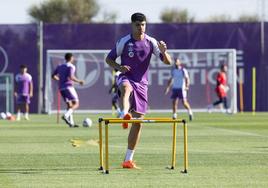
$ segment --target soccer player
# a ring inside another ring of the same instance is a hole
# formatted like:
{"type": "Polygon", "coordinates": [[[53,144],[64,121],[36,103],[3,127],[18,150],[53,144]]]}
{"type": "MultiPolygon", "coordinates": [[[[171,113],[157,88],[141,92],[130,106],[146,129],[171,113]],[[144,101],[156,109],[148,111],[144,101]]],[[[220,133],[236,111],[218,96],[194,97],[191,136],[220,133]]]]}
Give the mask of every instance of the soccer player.
{"type": "Polygon", "coordinates": [[[226,64],[222,64],[220,70],[217,75],[216,80],[217,85],[216,86],[215,91],[219,99],[212,104],[208,106],[208,111],[211,112],[211,109],[216,106],[223,103],[224,107],[226,113],[229,113],[228,108],[227,97],[227,93],[229,89],[228,85],[227,84],[227,75],[226,77],[227,70],[227,66],[226,64]]]}
{"type": "Polygon", "coordinates": [[[74,87],[73,86],[74,82],[76,82],[83,86],[84,82],[85,81],[77,79],[74,74],[75,73],[74,58],[72,53],[66,53],[65,56],[65,63],[58,65],[54,72],[53,71],[52,77],[53,79],[58,81],[58,86],[61,94],[63,98],[67,105],[67,111],[62,117],[62,118],[69,126],[70,127],[80,127],[74,123],[73,114],[74,110],[78,108],[79,106],[79,101],[77,93],[74,87]]]}
{"type": "Polygon", "coordinates": [[[114,80],[113,79],[113,84],[109,91],[110,94],[112,94],[112,105],[117,112],[118,115],[116,116],[120,117],[121,111],[121,110],[118,104],[119,100],[119,96],[120,94],[117,83],[118,78],[121,72],[115,69],[114,80]]]}
{"type": "Polygon", "coordinates": [[[187,97],[187,93],[189,89],[190,81],[189,75],[187,70],[181,64],[180,60],[177,58],[175,61],[175,65],[173,69],[172,67],[171,73],[171,77],[168,82],[168,84],[166,88],[165,93],[166,94],[168,93],[172,84],[172,95],[171,95],[173,110],[173,118],[176,119],[177,117],[177,108],[179,100],[179,99],[183,101],[182,102],[184,106],[188,111],[189,116],[189,120],[192,121],[193,117],[193,114],[189,103],[188,102],[187,97]]]}
{"type": "Polygon", "coordinates": [[[27,71],[27,66],[25,65],[21,65],[20,68],[20,73],[17,74],[15,78],[15,90],[14,94],[16,98],[17,106],[17,121],[20,121],[21,119],[21,110],[24,109],[25,115],[25,119],[28,120],[29,120],[29,110],[30,98],[33,97],[33,86],[32,77],[27,71]]]}
{"type": "MultiPolygon", "coordinates": [[[[109,53],[106,59],[107,64],[113,68],[119,70],[121,73],[118,79],[119,90],[121,94],[120,99],[121,107],[122,111],[121,118],[127,119],[136,118],[143,118],[146,112],[147,108],[148,73],[148,68],[150,63],[151,55],[153,54],[160,58],[165,64],[171,64],[171,59],[167,51],[167,46],[165,42],[156,40],[145,33],[146,27],[146,18],[144,14],[140,13],[134,13],[131,17],[131,24],[132,32],[118,40],[114,48],[109,53]],[[121,65],[116,62],[116,58],[120,56],[121,58],[121,65]]],[[[141,130],[141,124],[134,123],[131,127],[128,138],[128,147],[124,161],[122,164],[122,168],[137,168],[136,164],[132,161],[136,146],[140,138],[141,130]]],[[[123,124],[123,128],[127,128],[128,124],[123,124]]]]}

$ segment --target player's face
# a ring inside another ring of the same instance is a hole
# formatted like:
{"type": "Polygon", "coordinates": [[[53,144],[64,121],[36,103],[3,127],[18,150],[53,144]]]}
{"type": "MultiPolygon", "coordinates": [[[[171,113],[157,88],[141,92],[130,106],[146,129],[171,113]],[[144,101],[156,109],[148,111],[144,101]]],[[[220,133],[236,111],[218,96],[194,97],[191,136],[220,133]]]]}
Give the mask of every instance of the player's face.
{"type": "Polygon", "coordinates": [[[178,58],[175,63],[175,64],[178,68],[181,64],[180,60],[178,58]]]}
{"type": "Polygon", "coordinates": [[[227,66],[223,66],[223,72],[227,72],[227,66]]]}
{"type": "Polygon", "coordinates": [[[145,33],[146,25],[146,21],[141,21],[143,22],[137,21],[133,22],[132,23],[132,31],[134,35],[143,35],[145,33]]]}
{"type": "Polygon", "coordinates": [[[74,63],[75,60],[73,56],[72,56],[70,60],[71,63],[74,63]]]}
{"type": "Polygon", "coordinates": [[[27,68],[22,68],[20,69],[22,74],[25,74],[27,72],[27,68]]]}

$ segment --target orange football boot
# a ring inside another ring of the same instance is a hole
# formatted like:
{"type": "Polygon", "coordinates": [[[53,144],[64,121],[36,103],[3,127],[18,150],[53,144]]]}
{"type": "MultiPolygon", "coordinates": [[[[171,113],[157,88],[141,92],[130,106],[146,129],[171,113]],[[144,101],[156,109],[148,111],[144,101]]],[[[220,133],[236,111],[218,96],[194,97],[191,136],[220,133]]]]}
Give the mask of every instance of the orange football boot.
{"type": "Polygon", "coordinates": [[[125,161],[122,163],[122,167],[124,168],[133,169],[141,169],[138,167],[137,166],[134,161],[130,160],[129,161],[125,161]]]}
{"type": "MultiPolygon", "coordinates": [[[[124,115],[123,119],[126,120],[130,120],[132,117],[133,116],[129,113],[128,113],[124,115]]],[[[127,129],[128,127],[128,123],[122,123],[122,125],[123,129],[127,129]]]]}

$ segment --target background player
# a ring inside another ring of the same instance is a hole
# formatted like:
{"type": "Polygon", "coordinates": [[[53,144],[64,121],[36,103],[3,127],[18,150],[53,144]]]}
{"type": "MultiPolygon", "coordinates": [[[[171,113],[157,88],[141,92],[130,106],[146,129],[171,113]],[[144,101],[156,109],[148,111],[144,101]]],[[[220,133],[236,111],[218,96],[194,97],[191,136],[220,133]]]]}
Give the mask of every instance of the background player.
{"type": "Polygon", "coordinates": [[[215,91],[219,99],[212,104],[208,106],[208,111],[211,112],[211,109],[216,106],[223,103],[224,107],[226,113],[229,113],[228,108],[227,97],[227,93],[229,89],[228,85],[227,84],[227,74],[226,76],[227,70],[227,66],[226,64],[222,64],[220,70],[217,75],[216,80],[217,85],[216,86],[215,91]]]}
{"type": "Polygon", "coordinates": [[[20,73],[17,74],[15,78],[15,90],[14,94],[16,98],[17,106],[17,120],[20,121],[21,119],[21,110],[24,109],[25,115],[25,119],[28,120],[29,120],[29,110],[30,98],[33,97],[33,86],[32,77],[28,72],[27,74],[27,69],[26,65],[21,65],[20,68],[20,73]]]}
{"type": "Polygon", "coordinates": [[[181,64],[180,60],[177,58],[175,61],[175,65],[173,69],[172,67],[171,73],[171,77],[168,82],[165,92],[166,95],[169,91],[172,84],[172,93],[171,97],[172,101],[173,117],[175,120],[177,117],[177,110],[179,99],[183,101],[182,102],[184,106],[188,111],[189,117],[189,119],[191,122],[193,118],[193,114],[189,103],[188,102],[187,97],[187,93],[189,89],[190,81],[189,75],[187,70],[181,64]]]}
{"type": "Polygon", "coordinates": [[[52,76],[53,79],[58,81],[58,84],[60,92],[63,98],[67,105],[67,111],[62,117],[62,118],[69,126],[70,127],[78,127],[78,125],[75,125],[73,117],[73,111],[79,107],[79,101],[77,93],[74,87],[73,86],[73,82],[76,82],[83,86],[84,82],[85,81],[79,79],[75,77],[75,66],[73,65],[74,61],[74,56],[70,53],[66,53],[65,56],[65,61],[67,61],[63,64],[58,65],[54,72],[52,76]]]}
{"type": "MultiPolygon", "coordinates": [[[[158,42],[153,38],[145,34],[146,24],[146,18],[144,14],[140,13],[134,13],[131,17],[131,21],[132,33],[125,36],[118,40],[115,47],[111,50],[106,59],[106,62],[114,69],[121,71],[118,81],[119,88],[121,93],[120,100],[122,108],[122,113],[121,117],[125,119],[130,119],[131,117],[138,118],[143,118],[146,112],[147,108],[148,73],[148,68],[150,63],[151,55],[154,54],[162,60],[166,64],[171,64],[171,59],[168,53],[166,44],[162,41],[158,42]],[[115,60],[120,56],[121,58],[121,66],[115,60]]],[[[141,124],[133,124],[129,133],[128,140],[128,147],[124,161],[122,164],[123,168],[137,168],[133,160],[134,151],[139,140],[141,131],[141,124]]],[[[127,124],[122,125],[127,129],[127,124]]]]}
{"type": "Polygon", "coordinates": [[[117,81],[119,76],[121,72],[115,69],[113,84],[110,89],[109,92],[111,95],[112,93],[112,105],[117,112],[118,115],[116,116],[120,117],[121,113],[121,110],[118,103],[119,103],[119,99],[120,91],[119,92],[117,81]]]}

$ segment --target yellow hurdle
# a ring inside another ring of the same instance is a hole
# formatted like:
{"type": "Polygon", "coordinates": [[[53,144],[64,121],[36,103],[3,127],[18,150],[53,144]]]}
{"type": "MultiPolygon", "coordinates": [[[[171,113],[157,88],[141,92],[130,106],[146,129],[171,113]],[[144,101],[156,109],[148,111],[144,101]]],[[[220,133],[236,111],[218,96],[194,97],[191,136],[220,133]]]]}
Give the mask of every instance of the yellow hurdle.
{"type": "Polygon", "coordinates": [[[176,146],[177,140],[176,142],[177,134],[177,123],[181,123],[183,124],[184,140],[184,168],[183,173],[187,173],[188,167],[188,155],[187,126],[186,121],[182,119],[161,118],[150,118],[136,119],[134,118],[130,120],[125,120],[118,118],[99,118],[99,152],[100,166],[99,170],[103,170],[105,174],[109,174],[109,134],[108,136],[109,128],[109,124],[133,123],[173,123],[173,128],[172,149],[172,154],[171,169],[174,169],[176,164],[176,146]],[[104,164],[103,151],[103,139],[102,130],[103,122],[105,125],[105,169],[103,165],[104,164]]]}

